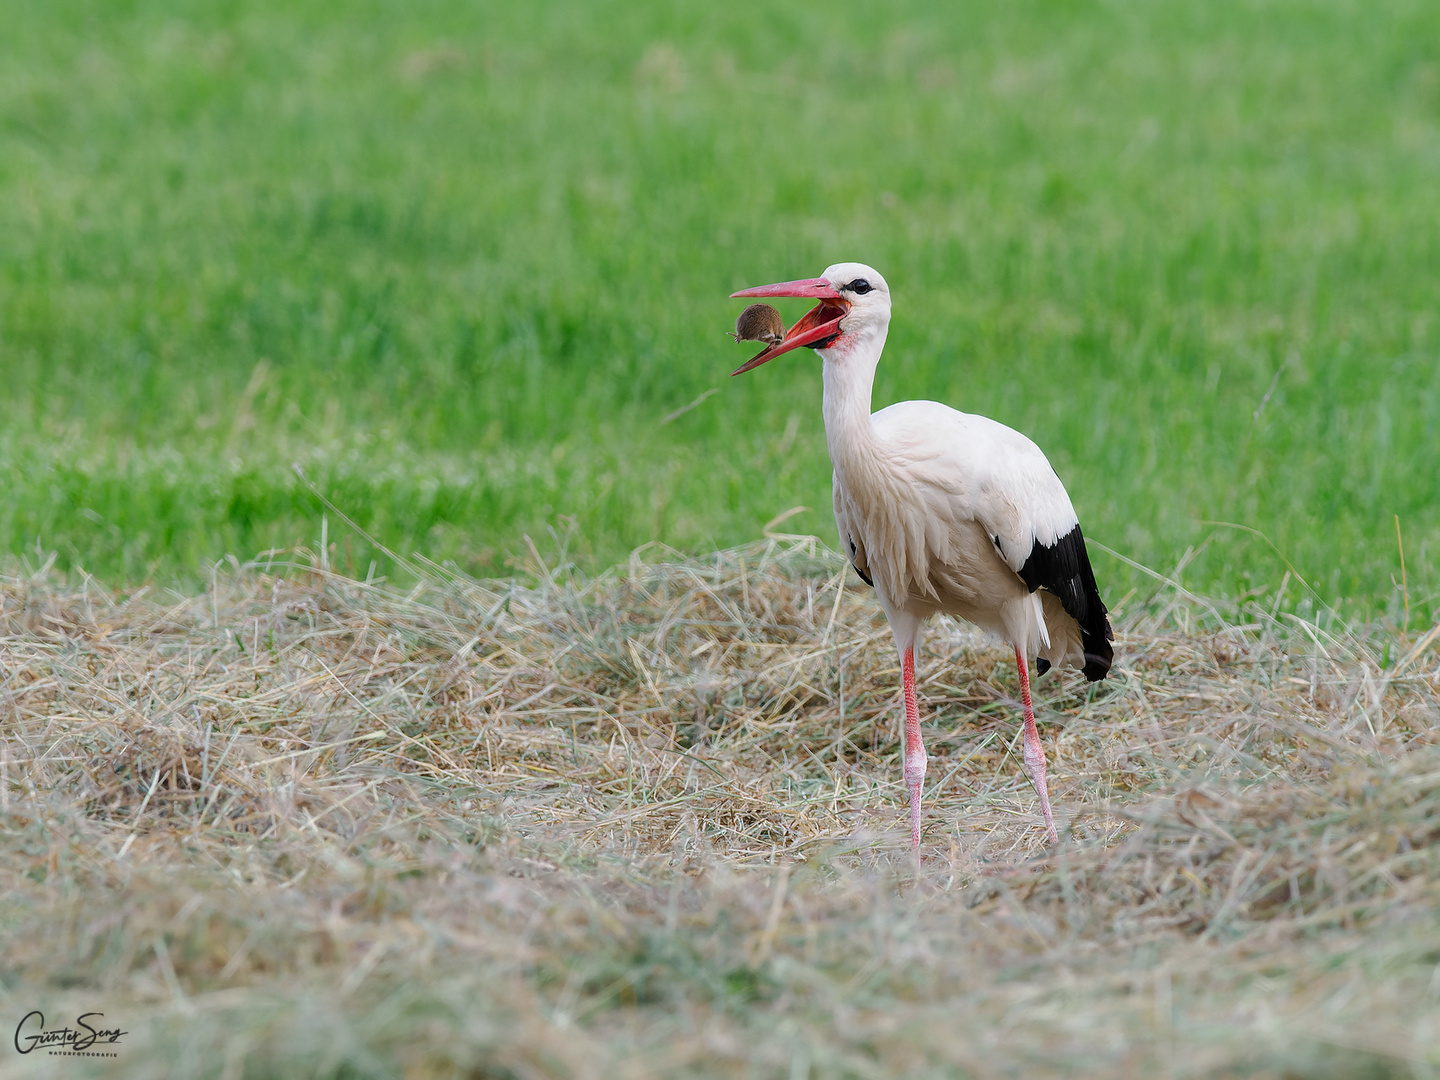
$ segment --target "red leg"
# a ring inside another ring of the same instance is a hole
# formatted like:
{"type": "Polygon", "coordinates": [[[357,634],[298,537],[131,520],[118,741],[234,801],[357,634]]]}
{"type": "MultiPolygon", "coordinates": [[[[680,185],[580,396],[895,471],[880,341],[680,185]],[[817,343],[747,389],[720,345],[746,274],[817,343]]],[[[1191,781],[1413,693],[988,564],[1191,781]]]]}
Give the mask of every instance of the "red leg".
{"type": "Polygon", "coordinates": [[[1024,761],[1038,793],[1050,843],[1058,844],[1058,837],[1047,789],[1045,757],[1035,722],[1030,692],[1027,663],[1022,651],[1017,648],[1016,655],[1024,713],[1024,736],[1023,753],[1024,761]]]}
{"type": "Polygon", "coordinates": [[[918,865],[919,854],[922,788],[927,766],[927,757],[920,731],[914,668],[914,650],[912,646],[905,649],[902,659],[902,677],[905,707],[904,777],[909,790],[910,802],[912,851],[918,865]]]}

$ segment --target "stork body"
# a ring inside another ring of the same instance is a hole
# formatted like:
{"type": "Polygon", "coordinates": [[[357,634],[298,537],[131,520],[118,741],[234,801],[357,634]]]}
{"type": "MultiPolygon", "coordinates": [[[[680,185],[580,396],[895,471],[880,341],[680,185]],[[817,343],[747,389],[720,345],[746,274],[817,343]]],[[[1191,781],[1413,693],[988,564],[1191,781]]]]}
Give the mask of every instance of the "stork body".
{"type": "Polygon", "coordinates": [[[823,359],[823,413],[834,478],[834,507],[839,538],[858,574],[875,588],[900,654],[905,707],[904,777],[910,794],[912,850],[918,855],[926,755],[920,733],[913,659],[925,621],[936,612],[961,617],[1008,641],[1015,648],[1024,716],[1024,761],[1036,788],[1050,841],[1058,842],[1047,786],[1044,754],[1035,725],[1029,689],[1029,658],[1035,658],[1041,675],[1052,665],[1078,667],[1091,681],[1103,678],[1112,663],[1111,633],[1074,510],[1063,485],[1040,449],[1024,435],[985,417],[962,413],[934,401],[906,401],[871,414],[872,381],[888,332],[891,299],[884,279],[868,265],[849,263],[832,266],[820,278],[744,290],[734,296],[811,296],[822,303],[736,374],[805,344],[823,359]]]}

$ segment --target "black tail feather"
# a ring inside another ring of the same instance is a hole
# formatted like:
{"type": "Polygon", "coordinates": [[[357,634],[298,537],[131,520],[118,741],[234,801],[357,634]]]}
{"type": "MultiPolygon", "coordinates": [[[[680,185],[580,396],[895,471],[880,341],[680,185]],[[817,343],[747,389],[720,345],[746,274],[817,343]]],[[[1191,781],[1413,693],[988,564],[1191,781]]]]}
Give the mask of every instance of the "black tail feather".
{"type": "Polygon", "coordinates": [[[1113,663],[1113,632],[1108,620],[1108,611],[1099,593],[1079,524],[1050,546],[1036,542],[1019,574],[1030,590],[1045,588],[1059,598],[1064,609],[1079,625],[1085,661],[1082,670],[1088,681],[1104,679],[1113,663]]]}

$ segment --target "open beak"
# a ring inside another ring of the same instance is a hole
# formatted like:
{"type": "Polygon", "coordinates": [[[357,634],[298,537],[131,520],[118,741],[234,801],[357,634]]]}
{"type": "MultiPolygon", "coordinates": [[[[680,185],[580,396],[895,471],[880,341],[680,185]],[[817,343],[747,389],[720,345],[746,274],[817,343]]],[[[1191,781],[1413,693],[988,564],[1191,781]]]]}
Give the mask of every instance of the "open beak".
{"type": "Polygon", "coordinates": [[[749,288],[731,294],[731,298],[770,297],[799,297],[818,298],[820,303],[792,326],[782,341],[769,347],[733,372],[732,376],[746,372],[782,354],[803,346],[809,346],[841,334],[839,324],[848,312],[849,305],[825,278],[799,280],[749,288]]]}

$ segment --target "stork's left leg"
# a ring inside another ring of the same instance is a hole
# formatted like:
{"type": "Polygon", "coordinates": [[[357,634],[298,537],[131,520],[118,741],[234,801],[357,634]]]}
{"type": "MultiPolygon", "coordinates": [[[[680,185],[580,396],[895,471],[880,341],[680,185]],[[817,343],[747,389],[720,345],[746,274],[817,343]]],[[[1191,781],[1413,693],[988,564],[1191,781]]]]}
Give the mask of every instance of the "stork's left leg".
{"type": "Polygon", "coordinates": [[[927,765],[927,756],[921,736],[914,668],[914,644],[904,648],[902,659],[902,678],[905,708],[904,778],[909,789],[912,851],[918,865],[919,855],[922,789],[927,765]]]}
{"type": "Polygon", "coordinates": [[[1047,789],[1045,757],[1035,722],[1031,698],[1026,658],[1021,650],[1017,647],[1016,654],[1024,713],[1024,735],[1023,758],[1038,793],[1050,843],[1058,844],[1058,837],[1047,789]]]}

